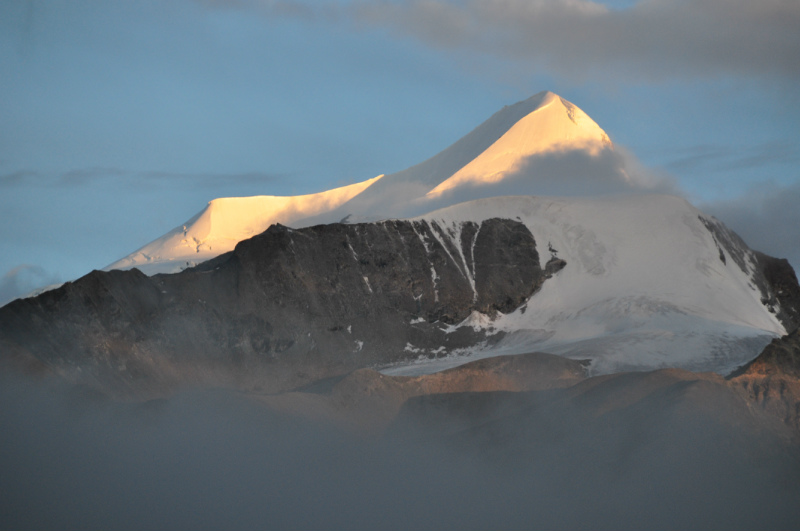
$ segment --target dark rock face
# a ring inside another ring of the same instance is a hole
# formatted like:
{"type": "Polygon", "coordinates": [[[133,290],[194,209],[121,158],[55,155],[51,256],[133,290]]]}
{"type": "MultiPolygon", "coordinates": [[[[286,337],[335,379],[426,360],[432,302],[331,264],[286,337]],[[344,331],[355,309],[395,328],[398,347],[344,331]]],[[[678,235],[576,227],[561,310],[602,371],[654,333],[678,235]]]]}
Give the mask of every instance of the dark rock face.
{"type": "Polygon", "coordinates": [[[700,220],[710,232],[717,246],[720,261],[727,266],[729,257],[737,267],[751,278],[753,284],[761,293],[761,301],[768,310],[775,315],[787,331],[791,332],[800,326],[800,285],[792,267],[786,259],[775,258],[756,251],[752,251],[738,235],[714,218],[708,218],[700,216],[700,220]]]}
{"type": "Polygon", "coordinates": [[[354,225],[330,224],[295,230],[278,225],[251,239],[239,243],[234,251],[178,274],[148,277],[137,270],[92,273],[38,297],[16,301],[0,309],[0,342],[6,351],[37,360],[70,379],[124,395],[159,394],[177,384],[232,385],[240,388],[279,391],[362,367],[380,365],[428,354],[444,344],[442,355],[487,339],[467,326],[447,334],[447,327],[461,322],[474,311],[490,314],[511,311],[525,302],[562,264],[549,264],[543,271],[533,236],[521,222],[492,218],[480,224],[469,222],[445,226],[429,221],[391,221],[354,225]]]}
{"type": "Polygon", "coordinates": [[[778,318],[784,325],[788,332],[795,331],[800,324],[800,286],[794,270],[786,259],[780,259],[771,257],[759,252],[755,252],[758,262],[759,271],[769,289],[762,289],[762,293],[766,292],[762,302],[771,312],[776,314],[778,318]]]}

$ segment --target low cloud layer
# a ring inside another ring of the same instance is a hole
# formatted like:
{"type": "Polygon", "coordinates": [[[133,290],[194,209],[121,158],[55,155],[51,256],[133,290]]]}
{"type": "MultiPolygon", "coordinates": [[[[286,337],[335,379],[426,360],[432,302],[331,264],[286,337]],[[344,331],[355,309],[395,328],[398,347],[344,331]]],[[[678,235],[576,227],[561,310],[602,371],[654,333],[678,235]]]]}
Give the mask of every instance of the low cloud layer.
{"type": "Polygon", "coordinates": [[[549,401],[544,394],[466,394],[417,402],[381,440],[364,440],[323,425],[313,425],[267,412],[243,394],[220,391],[186,392],[168,399],[136,404],[112,403],[86,390],[53,381],[35,382],[0,376],[0,506],[4,527],[17,530],[80,529],[230,529],[444,530],[529,529],[793,529],[798,519],[796,461],[770,433],[756,434],[713,414],[728,403],[697,396],[704,407],[691,406],[691,398],[709,386],[677,386],[670,394],[655,393],[636,405],[603,415],[591,414],[591,401],[549,401]]]}
{"type": "Polygon", "coordinates": [[[342,22],[361,28],[382,28],[399,36],[415,39],[435,48],[466,50],[525,61],[578,79],[602,75],[622,75],[635,79],[666,80],[674,76],[713,77],[722,74],[795,77],[800,76],[800,4],[790,0],[767,0],[760,2],[745,0],[645,0],[625,9],[613,9],[604,4],[585,0],[419,0],[405,2],[366,0],[342,4],[326,3],[322,5],[293,1],[272,2],[243,0],[236,2],[202,2],[207,5],[233,7],[249,6],[270,17],[285,17],[342,22]]]}

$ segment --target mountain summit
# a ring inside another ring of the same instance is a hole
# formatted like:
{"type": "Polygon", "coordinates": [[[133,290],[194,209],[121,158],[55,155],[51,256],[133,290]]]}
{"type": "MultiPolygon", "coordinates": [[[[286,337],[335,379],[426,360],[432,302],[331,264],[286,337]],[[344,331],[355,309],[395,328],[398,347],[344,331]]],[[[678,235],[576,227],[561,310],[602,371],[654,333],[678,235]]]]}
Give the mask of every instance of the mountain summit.
{"type": "MultiPolygon", "coordinates": [[[[500,195],[553,195],[553,186],[582,174],[590,174],[590,180],[611,179],[624,183],[629,179],[618,159],[614,158],[608,135],[581,109],[552,92],[544,91],[499,111],[454,144],[427,160],[398,173],[383,175],[355,184],[316,194],[292,197],[263,196],[216,199],[190,220],[124,258],[108,266],[107,270],[137,268],[148,274],[175,272],[233,249],[237,242],[264,231],[273,223],[302,227],[321,223],[366,221],[418,215],[467,200],[500,195]]],[[[557,188],[564,195],[576,195],[557,188]]]]}
{"type": "MultiPolygon", "coordinates": [[[[512,126],[504,131],[493,143],[476,157],[430,191],[426,196],[439,196],[459,186],[494,183],[519,172],[531,156],[574,150],[583,150],[594,155],[611,145],[607,134],[577,106],[550,92],[543,92],[498,113],[498,122],[505,124],[506,115],[515,117],[523,113],[523,118],[515,120],[512,126]]],[[[485,122],[486,128],[474,132],[492,138],[504,128],[493,130],[489,127],[490,121],[485,122]]]]}
{"type": "Polygon", "coordinates": [[[552,92],[545,91],[500,110],[465,136],[438,154],[408,169],[385,176],[362,192],[332,211],[324,212],[301,221],[300,226],[334,222],[343,219],[351,221],[372,221],[389,217],[410,217],[468,200],[504,195],[584,195],[595,192],[599,181],[614,186],[625,185],[629,180],[623,160],[615,154],[608,136],[589,116],[576,106],[552,92]],[[574,186],[580,182],[589,186],[574,186]]]}
{"type": "Polygon", "coordinates": [[[541,351],[587,362],[592,374],[671,367],[726,374],[753,359],[770,340],[796,328],[800,319],[800,287],[789,263],[751,250],[737,235],[681,198],[664,194],[595,194],[591,197],[551,197],[552,189],[586,192],[599,182],[609,189],[630,179],[606,134],[581,110],[553,93],[545,92],[501,110],[442,153],[404,171],[317,194],[287,198],[269,196],[217,199],[190,221],[112,266],[139,270],[96,272],[36,298],[16,301],[0,309],[0,341],[23,359],[36,360],[88,383],[110,381],[134,394],[155,382],[173,378],[178,382],[197,380],[282,390],[368,366],[399,376],[435,372],[478,358],[541,351]],[[183,269],[180,274],[146,276],[183,269]]]}

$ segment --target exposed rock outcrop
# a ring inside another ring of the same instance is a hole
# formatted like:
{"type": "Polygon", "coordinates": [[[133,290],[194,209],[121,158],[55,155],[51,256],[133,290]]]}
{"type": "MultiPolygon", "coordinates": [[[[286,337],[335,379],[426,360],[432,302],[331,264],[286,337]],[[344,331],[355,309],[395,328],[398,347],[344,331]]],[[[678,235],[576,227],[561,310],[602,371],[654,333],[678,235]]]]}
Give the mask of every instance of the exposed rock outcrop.
{"type": "Polygon", "coordinates": [[[395,362],[424,355],[443,355],[490,338],[468,327],[452,328],[475,312],[491,315],[511,311],[525,302],[558,267],[541,268],[535,240],[522,222],[490,218],[480,224],[467,222],[445,226],[426,221],[390,221],[356,225],[330,224],[295,230],[275,224],[257,237],[239,243],[235,250],[179,274],[148,277],[136,270],[92,273],[38,297],[16,301],[0,309],[0,340],[13,347],[15,354],[37,360],[70,379],[122,395],[160,394],[179,384],[206,384],[279,391],[359,368],[395,362]]]}
{"type": "Polygon", "coordinates": [[[715,218],[700,216],[700,220],[712,235],[719,251],[720,261],[725,265],[730,258],[742,272],[749,276],[761,294],[761,302],[783,325],[787,332],[791,332],[800,326],[800,285],[794,270],[786,259],[775,258],[760,252],[751,250],[739,236],[715,218]]]}
{"type": "Polygon", "coordinates": [[[788,332],[794,332],[800,324],[800,286],[795,272],[788,260],[771,257],[759,252],[754,252],[757,258],[758,272],[757,279],[763,278],[764,284],[760,286],[763,294],[762,302],[782,323],[788,332]]]}

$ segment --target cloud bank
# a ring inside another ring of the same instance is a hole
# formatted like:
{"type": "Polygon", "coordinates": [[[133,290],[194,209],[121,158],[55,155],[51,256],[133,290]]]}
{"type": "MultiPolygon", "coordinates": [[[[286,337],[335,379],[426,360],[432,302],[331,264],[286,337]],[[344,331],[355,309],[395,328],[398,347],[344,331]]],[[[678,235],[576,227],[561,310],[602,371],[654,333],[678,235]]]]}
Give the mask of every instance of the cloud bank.
{"type": "Polygon", "coordinates": [[[793,529],[797,523],[798,463],[770,433],[755,434],[714,414],[729,403],[706,399],[704,408],[690,406],[691,398],[708,387],[680,385],[604,415],[595,415],[588,400],[551,400],[539,393],[471,393],[427,398],[408,405],[392,429],[378,440],[364,440],[323,424],[315,424],[271,413],[243,394],[223,390],[188,391],[166,399],[127,404],[108,401],[87,390],[50,379],[36,382],[0,375],[0,509],[5,527],[16,530],[81,529],[149,530],[242,529],[386,530],[589,529],[793,529]]]}
{"type": "Polygon", "coordinates": [[[633,79],[668,80],[675,76],[714,77],[721,75],[799,77],[800,70],[800,3],[792,0],[767,0],[760,2],[745,0],[644,0],[626,9],[613,9],[603,4],[585,0],[414,0],[407,2],[376,0],[318,4],[291,1],[271,2],[241,0],[237,2],[201,2],[214,7],[250,7],[269,17],[288,17],[348,24],[358,29],[379,28],[401,37],[414,39],[434,48],[476,52],[528,62],[574,78],[620,75],[633,79]]]}

